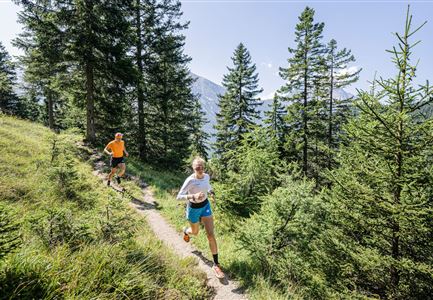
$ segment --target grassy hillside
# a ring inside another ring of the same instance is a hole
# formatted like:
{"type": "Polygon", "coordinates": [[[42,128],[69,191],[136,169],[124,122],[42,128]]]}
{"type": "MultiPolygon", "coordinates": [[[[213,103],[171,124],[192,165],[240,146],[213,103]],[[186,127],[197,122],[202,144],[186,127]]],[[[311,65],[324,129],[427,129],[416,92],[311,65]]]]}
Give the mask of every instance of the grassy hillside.
{"type": "MultiPolygon", "coordinates": [[[[208,299],[212,294],[205,285],[205,276],[193,268],[193,260],[177,258],[153,236],[143,218],[135,213],[119,195],[102,185],[99,179],[92,175],[92,167],[85,162],[75,144],[81,137],[73,132],[55,134],[42,126],[0,115],[0,147],[2,151],[0,158],[0,223],[6,219],[17,228],[11,235],[19,235],[19,244],[13,252],[0,257],[0,299],[208,299]]],[[[8,245],[0,237],[0,250],[8,245]]]]}

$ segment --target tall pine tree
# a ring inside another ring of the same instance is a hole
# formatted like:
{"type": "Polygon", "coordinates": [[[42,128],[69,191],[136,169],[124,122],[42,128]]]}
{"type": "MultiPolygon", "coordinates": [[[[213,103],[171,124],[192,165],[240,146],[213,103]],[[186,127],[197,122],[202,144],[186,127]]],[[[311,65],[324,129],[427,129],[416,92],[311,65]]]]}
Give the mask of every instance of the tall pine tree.
{"type": "Polygon", "coordinates": [[[409,9],[403,34],[395,33],[399,44],[390,50],[397,75],[392,78],[375,80],[372,92],[361,91],[356,104],[360,114],[348,124],[347,130],[350,144],[342,148],[339,162],[342,167],[333,172],[331,179],[335,184],[329,202],[332,206],[332,212],[334,229],[328,232],[333,235],[328,239],[335,247],[329,250],[330,255],[339,257],[339,264],[344,271],[340,280],[368,294],[376,294],[385,299],[429,299],[433,293],[433,245],[432,240],[433,216],[433,177],[431,144],[433,140],[433,119],[425,117],[422,109],[433,102],[433,90],[428,84],[415,86],[417,64],[413,63],[412,51],[417,42],[412,41],[413,36],[422,26],[412,30],[412,19],[409,9]]]}
{"type": "Polygon", "coordinates": [[[56,1],[35,0],[37,1],[15,1],[24,8],[19,14],[19,21],[23,26],[24,30],[14,42],[15,45],[24,51],[24,55],[20,57],[20,62],[24,69],[24,82],[45,102],[45,111],[44,115],[45,123],[52,129],[57,129],[62,127],[61,112],[64,105],[59,92],[59,82],[60,74],[66,70],[66,66],[62,55],[64,53],[65,43],[63,31],[59,27],[58,21],[59,15],[59,8],[56,1]]]}
{"type": "Polygon", "coordinates": [[[15,93],[14,89],[16,78],[15,67],[8,53],[0,41],[0,111],[4,113],[11,114],[18,114],[20,109],[19,104],[19,99],[15,93]]]}
{"type": "MultiPolygon", "coordinates": [[[[134,8],[132,25],[135,29],[135,59],[134,63],[137,71],[136,81],[135,85],[137,104],[137,123],[136,144],[140,159],[145,160],[146,156],[146,142],[147,138],[145,124],[144,107],[145,103],[144,86],[144,56],[143,52],[145,48],[145,37],[143,37],[145,30],[143,18],[143,12],[146,2],[142,3],[142,0],[136,0],[134,4],[134,8]]],[[[147,28],[153,28],[149,24],[147,28]]]]}
{"type": "Polygon", "coordinates": [[[147,73],[146,86],[147,98],[149,102],[149,108],[147,113],[150,126],[147,128],[149,135],[148,150],[153,161],[154,162],[166,167],[177,167],[181,165],[185,158],[189,156],[188,150],[191,144],[189,136],[190,128],[188,128],[189,120],[192,116],[191,114],[196,104],[191,88],[192,88],[193,80],[187,67],[190,57],[183,53],[183,49],[185,37],[183,35],[168,31],[164,33],[158,40],[153,50],[153,58],[146,68],[147,73]]]}
{"type": "Polygon", "coordinates": [[[335,97],[335,90],[343,88],[355,82],[359,79],[359,75],[361,69],[350,71],[348,68],[348,64],[355,62],[355,58],[351,53],[351,51],[344,48],[340,50],[337,49],[337,42],[333,39],[327,44],[327,53],[325,59],[326,68],[325,79],[328,83],[327,94],[327,117],[328,121],[327,142],[329,154],[327,160],[327,166],[330,170],[332,168],[334,159],[332,154],[337,148],[340,141],[339,134],[341,133],[342,127],[347,120],[351,113],[351,108],[350,104],[352,99],[339,99],[335,97]]]}
{"type": "Polygon", "coordinates": [[[219,111],[216,117],[217,122],[215,127],[217,131],[216,136],[216,152],[224,166],[227,162],[227,158],[228,152],[239,146],[242,139],[242,135],[248,132],[251,132],[259,116],[257,106],[261,105],[260,99],[256,96],[264,90],[258,87],[258,73],[256,73],[256,66],[252,63],[250,53],[241,42],[235,50],[232,59],[234,67],[228,67],[229,73],[224,76],[222,85],[226,88],[225,94],[220,96],[219,101],[219,111]]]}
{"type": "Polygon", "coordinates": [[[192,112],[195,101],[191,91],[192,80],[189,75],[186,65],[191,59],[183,53],[184,37],[180,32],[188,27],[188,22],[181,22],[180,19],[182,15],[180,2],[171,0],[160,1],[156,0],[136,0],[134,7],[134,19],[132,23],[135,31],[134,62],[137,72],[136,83],[134,89],[137,102],[137,115],[136,144],[139,155],[142,160],[150,162],[160,162],[168,152],[173,157],[164,162],[172,161],[179,164],[186,154],[190,141],[187,127],[190,122],[188,112],[192,112]],[[187,116],[184,120],[182,116],[187,116]]]}
{"type": "Polygon", "coordinates": [[[319,102],[313,101],[317,79],[323,74],[323,62],[324,46],[321,41],[324,23],[314,23],[314,9],[306,7],[299,18],[299,22],[296,26],[295,36],[296,48],[289,48],[289,53],[293,56],[288,59],[288,68],[280,68],[280,75],[287,83],[280,89],[279,93],[285,101],[289,102],[288,108],[288,113],[286,121],[290,131],[288,138],[288,146],[289,160],[299,162],[305,175],[311,176],[311,167],[312,161],[308,158],[313,150],[314,145],[310,145],[311,134],[309,127],[316,114],[314,104],[319,102]]]}
{"type": "Polygon", "coordinates": [[[271,136],[276,140],[278,150],[282,159],[285,155],[284,146],[285,142],[285,138],[288,134],[287,127],[285,121],[286,116],[287,112],[279,97],[276,92],[272,101],[269,105],[269,110],[265,112],[265,118],[264,122],[269,131],[271,136]]]}
{"type": "Polygon", "coordinates": [[[71,91],[85,91],[83,92],[73,93],[75,104],[86,109],[86,139],[90,142],[96,142],[98,133],[98,141],[102,143],[111,138],[114,131],[125,130],[127,121],[130,117],[130,104],[126,96],[126,88],[134,79],[131,61],[127,54],[131,44],[130,20],[132,12],[132,1],[121,1],[123,0],[97,2],[89,0],[75,0],[62,4],[60,23],[65,30],[65,36],[67,44],[65,60],[69,63],[69,68],[74,85],[70,87],[71,91]],[[85,99],[85,103],[80,99],[85,99]]]}
{"type": "Polygon", "coordinates": [[[199,98],[196,96],[194,97],[195,102],[189,121],[188,127],[190,130],[190,135],[191,145],[189,150],[192,157],[197,155],[207,160],[209,151],[208,143],[210,136],[210,134],[204,131],[203,126],[208,122],[205,116],[205,113],[202,108],[199,98]]]}

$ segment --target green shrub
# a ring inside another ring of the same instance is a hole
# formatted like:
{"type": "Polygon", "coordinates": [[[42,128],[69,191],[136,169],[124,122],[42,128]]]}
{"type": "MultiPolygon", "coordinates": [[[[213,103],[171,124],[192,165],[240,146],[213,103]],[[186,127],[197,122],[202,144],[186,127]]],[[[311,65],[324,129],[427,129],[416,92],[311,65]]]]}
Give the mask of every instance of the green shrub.
{"type": "Polygon", "coordinates": [[[260,212],[252,215],[241,227],[239,234],[239,239],[244,248],[248,250],[251,256],[260,263],[263,271],[268,274],[274,283],[283,285],[286,281],[297,283],[305,288],[305,292],[312,297],[324,299],[332,295],[327,285],[325,275],[319,266],[317,261],[321,254],[321,250],[317,248],[317,242],[321,239],[321,234],[326,228],[323,222],[326,215],[326,210],[322,204],[320,196],[313,193],[314,184],[308,181],[298,182],[286,178],[282,186],[278,188],[270,195],[263,198],[263,203],[260,212]]]}
{"type": "Polygon", "coordinates": [[[90,225],[82,223],[77,225],[71,210],[63,208],[47,208],[42,214],[36,215],[33,216],[30,221],[32,231],[39,237],[45,246],[51,249],[64,243],[69,245],[73,249],[75,249],[86,243],[91,243],[94,239],[90,230],[90,225]]]}
{"type": "Polygon", "coordinates": [[[121,204],[117,202],[112,200],[109,205],[106,206],[104,211],[100,213],[99,219],[100,231],[100,239],[110,243],[115,243],[132,238],[134,235],[137,224],[137,221],[132,218],[129,211],[125,209],[121,204]]]}
{"type": "Polygon", "coordinates": [[[230,157],[228,172],[224,179],[218,191],[219,197],[222,201],[221,207],[229,213],[240,216],[245,217],[259,210],[262,202],[261,197],[270,193],[280,184],[280,178],[284,164],[279,160],[279,156],[275,142],[269,138],[265,130],[258,129],[250,134],[245,134],[242,145],[226,157],[230,157]]]}

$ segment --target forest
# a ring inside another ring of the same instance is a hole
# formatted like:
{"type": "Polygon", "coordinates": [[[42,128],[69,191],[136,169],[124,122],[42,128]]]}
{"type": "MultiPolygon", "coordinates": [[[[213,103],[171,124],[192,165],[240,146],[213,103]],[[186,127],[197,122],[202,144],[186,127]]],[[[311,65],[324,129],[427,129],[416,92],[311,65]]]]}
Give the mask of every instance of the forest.
{"type": "MultiPolygon", "coordinates": [[[[203,126],[208,122],[198,95],[192,92],[193,78],[188,67],[192,58],[185,54],[185,34],[190,23],[182,21],[182,2],[173,0],[123,0],[103,1],[81,0],[14,0],[20,6],[19,22],[24,28],[12,43],[24,53],[14,61],[0,41],[0,129],[3,154],[0,160],[0,299],[64,298],[103,299],[209,299],[210,293],[199,279],[178,267],[171,256],[161,258],[156,242],[140,243],[135,240],[136,228],[145,226],[113,199],[117,196],[98,187],[84,156],[73,149],[79,141],[100,152],[118,131],[123,132],[131,159],[131,172],[157,187],[163,214],[178,228],[182,213],[172,209],[175,201],[171,193],[191,171],[190,166],[194,156],[204,157],[218,200],[216,210],[216,229],[226,253],[228,272],[244,286],[251,299],[367,299],[431,299],[433,294],[433,105],[433,90],[428,80],[420,84],[417,74],[419,59],[416,54],[417,34],[427,23],[412,17],[410,6],[387,51],[394,70],[394,76],[371,78],[370,90],[360,90],[350,98],[335,97],[335,90],[355,85],[362,70],[346,71],[357,60],[344,43],[323,34],[325,23],[315,19],[315,9],[307,6],[298,17],[297,24],[291,31],[295,38],[288,42],[287,63],[279,68],[279,75],[285,82],[275,94],[263,118],[257,109],[263,102],[257,69],[250,52],[242,42],[235,48],[222,83],[226,92],[219,97],[213,144],[203,126]],[[94,271],[111,264],[112,275],[94,271]],[[26,285],[27,294],[17,294],[15,286],[26,285]],[[134,282],[135,276],[143,276],[148,284],[134,282]],[[84,281],[99,279],[94,289],[84,281]],[[74,267],[73,258],[83,262],[81,269],[74,267]],[[117,265],[109,259],[110,254],[119,258],[117,265]],[[103,216],[108,206],[114,217],[103,216]],[[164,269],[159,275],[156,265],[164,269]]],[[[196,246],[206,249],[202,240],[196,246]]]]}

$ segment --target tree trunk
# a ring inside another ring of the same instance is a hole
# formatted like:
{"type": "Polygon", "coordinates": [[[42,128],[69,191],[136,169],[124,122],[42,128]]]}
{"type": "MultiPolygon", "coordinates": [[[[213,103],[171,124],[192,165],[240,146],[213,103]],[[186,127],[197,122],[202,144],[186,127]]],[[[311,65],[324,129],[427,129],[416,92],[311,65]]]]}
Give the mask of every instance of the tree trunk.
{"type": "MultiPolygon", "coordinates": [[[[47,97],[48,115],[48,121],[49,127],[50,129],[54,129],[55,126],[54,121],[54,111],[53,113],[54,107],[52,91],[49,87],[47,90],[47,97]]],[[[51,83],[48,83],[48,87],[49,85],[51,83]]]]}
{"type": "MultiPolygon", "coordinates": [[[[239,94],[239,102],[238,106],[239,110],[239,125],[237,135],[237,145],[234,145],[234,148],[235,147],[239,146],[241,139],[242,133],[247,131],[245,130],[241,130],[244,128],[241,128],[241,124],[243,124],[242,119],[242,108],[243,110],[241,103],[242,105],[242,89],[243,85],[242,83],[242,79],[241,77],[239,84],[238,90],[239,94]]],[[[242,70],[241,73],[242,75],[242,70]]]]}
{"type": "Polygon", "coordinates": [[[164,152],[161,157],[166,158],[168,151],[168,137],[169,139],[168,132],[169,123],[168,116],[168,103],[169,99],[167,93],[168,78],[167,73],[167,66],[165,61],[164,64],[164,74],[163,91],[164,99],[162,99],[163,120],[163,144],[164,152]]]}
{"type": "Polygon", "coordinates": [[[332,143],[332,107],[334,99],[334,49],[332,49],[331,56],[331,78],[330,82],[329,99],[329,122],[328,127],[329,125],[328,132],[328,145],[329,149],[328,160],[328,169],[331,169],[331,163],[332,143]]]}
{"type": "MultiPolygon", "coordinates": [[[[93,48],[91,44],[85,44],[84,47],[86,47],[85,55],[84,60],[85,71],[86,85],[86,112],[87,116],[86,137],[87,141],[91,143],[95,143],[96,139],[95,120],[95,114],[94,109],[95,105],[94,101],[94,57],[93,48]]],[[[92,27],[91,23],[93,15],[93,2],[89,0],[85,0],[85,5],[86,9],[84,18],[86,22],[85,33],[88,40],[87,43],[89,43],[92,38],[92,27]]]]}
{"type": "Polygon", "coordinates": [[[87,119],[86,138],[90,143],[94,143],[96,141],[95,124],[94,101],[94,71],[92,62],[88,61],[85,66],[86,86],[86,105],[87,119]]]}
{"type": "MultiPolygon", "coordinates": [[[[307,175],[308,167],[308,147],[307,126],[307,107],[308,101],[307,103],[308,81],[308,77],[307,56],[307,49],[305,49],[304,62],[305,66],[304,73],[304,84],[303,101],[304,99],[303,107],[303,111],[302,115],[303,121],[303,143],[304,141],[303,150],[303,171],[304,175],[307,175]]],[[[307,39],[307,33],[305,36],[305,43],[307,39]]]]}
{"type": "Polygon", "coordinates": [[[138,72],[137,85],[138,116],[138,129],[137,142],[139,154],[140,159],[146,160],[146,134],[144,120],[144,99],[143,78],[143,74],[142,41],[142,35],[141,20],[140,11],[141,13],[140,4],[140,0],[136,0],[136,33],[137,37],[136,50],[136,60],[138,72]]]}
{"type": "MultiPolygon", "coordinates": [[[[395,187],[394,196],[394,205],[398,207],[401,201],[401,190],[400,179],[402,175],[402,169],[403,159],[401,145],[401,136],[399,136],[399,150],[396,156],[397,171],[396,178],[396,182],[397,186],[395,187]]],[[[391,250],[391,254],[392,258],[396,261],[400,260],[399,242],[400,230],[398,216],[395,216],[392,221],[391,226],[392,233],[391,250]]],[[[391,284],[392,298],[398,298],[398,289],[400,277],[400,272],[393,261],[390,268],[390,278],[391,284]]],[[[400,122],[399,127],[401,128],[402,124],[400,122]]]]}
{"type": "MultiPolygon", "coordinates": [[[[404,133],[403,124],[403,120],[400,118],[397,130],[397,141],[398,145],[397,152],[395,156],[395,162],[397,167],[397,171],[395,175],[395,182],[396,186],[394,189],[394,206],[399,208],[401,201],[401,194],[402,190],[401,185],[401,179],[403,176],[403,155],[404,151],[403,146],[404,133]]],[[[391,227],[392,231],[392,238],[391,251],[392,258],[396,261],[400,260],[399,242],[400,232],[399,219],[398,221],[398,214],[392,221],[391,227]]],[[[404,106],[405,102],[404,93],[406,90],[407,77],[406,79],[407,48],[405,48],[403,52],[404,52],[403,64],[400,66],[401,70],[401,78],[399,75],[398,81],[402,79],[401,86],[401,90],[404,94],[399,94],[399,102],[400,100],[399,111],[401,115],[404,110],[404,106]]],[[[390,276],[392,295],[393,298],[398,298],[398,293],[400,277],[400,272],[393,261],[390,268],[390,276]]],[[[407,36],[405,36],[405,45],[408,45],[407,40],[407,36]]],[[[401,211],[398,208],[397,211],[401,211]]]]}

